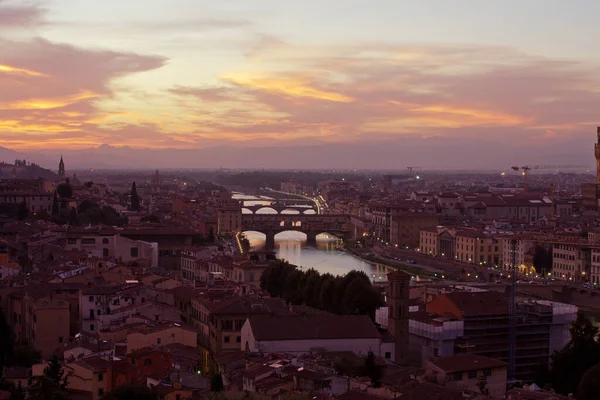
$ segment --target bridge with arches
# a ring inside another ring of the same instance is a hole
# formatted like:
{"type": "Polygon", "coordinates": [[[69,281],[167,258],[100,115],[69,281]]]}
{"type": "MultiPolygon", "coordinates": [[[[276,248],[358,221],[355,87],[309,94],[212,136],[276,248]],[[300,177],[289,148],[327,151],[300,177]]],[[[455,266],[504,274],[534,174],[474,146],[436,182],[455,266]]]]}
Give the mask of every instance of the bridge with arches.
{"type": "Polygon", "coordinates": [[[275,235],[281,232],[288,231],[297,231],[307,234],[307,244],[316,244],[316,235],[323,233],[327,233],[342,237],[349,235],[352,231],[350,216],[343,214],[267,214],[242,214],[242,231],[256,231],[266,235],[266,249],[273,249],[275,246],[275,235]]]}
{"type": "Polygon", "coordinates": [[[305,213],[310,210],[316,211],[316,207],[313,205],[305,205],[297,204],[291,205],[281,204],[274,204],[272,205],[243,205],[241,209],[245,209],[249,211],[253,214],[256,214],[259,210],[266,209],[270,209],[275,210],[277,214],[281,214],[284,211],[296,211],[301,214],[305,213]]]}

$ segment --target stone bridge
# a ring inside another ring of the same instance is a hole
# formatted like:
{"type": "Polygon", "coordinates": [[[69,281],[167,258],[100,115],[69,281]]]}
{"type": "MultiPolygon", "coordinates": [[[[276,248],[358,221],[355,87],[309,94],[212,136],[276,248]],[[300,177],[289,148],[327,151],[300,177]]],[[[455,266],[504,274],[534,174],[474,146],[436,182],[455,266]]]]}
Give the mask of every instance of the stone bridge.
{"type": "Polygon", "coordinates": [[[307,243],[312,245],[316,244],[316,235],[323,233],[327,233],[342,237],[347,236],[353,231],[349,215],[339,214],[281,214],[277,215],[271,214],[242,214],[242,231],[255,231],[260,232],[266,235],[266,248],[271,249],[275,247],[275,234],[286,231],[298,231],[307,234],[307,243]]]}
{"type": "Polygon", "coordinates": [[[283,211],[297,211],[302,214],[309,210],[315,210],[316,212],[316,207],[313,205],[304,205],[298,204],[292,205],[280,204],[282,205],[276,204],[271,205],[243,205],[241,209],[246,209],[252,212],[252,214],[256,214],[256,212],[262,209],[271,209],[275,210],[279,215],[283,211]]]}

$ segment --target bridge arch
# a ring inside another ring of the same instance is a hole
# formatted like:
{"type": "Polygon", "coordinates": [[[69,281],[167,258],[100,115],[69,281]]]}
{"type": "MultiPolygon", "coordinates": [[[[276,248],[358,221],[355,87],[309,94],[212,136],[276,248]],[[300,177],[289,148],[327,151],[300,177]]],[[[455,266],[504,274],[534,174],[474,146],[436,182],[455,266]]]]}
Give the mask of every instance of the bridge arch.
{"type": "Polygon", "coordinates": [[[270,214],[272,215],[279,214],[279,213],[276,209],[271,206],[262,206],[262,207],[255,209],[254,214],[270,214]]]}
{"type": "Polygon", "coordinates": [[[299,209],[291,208],[286,208],[282,210],[281,210],[280,214],[291,215],[296,215],[301,214],[301,211],[299,209]]]}

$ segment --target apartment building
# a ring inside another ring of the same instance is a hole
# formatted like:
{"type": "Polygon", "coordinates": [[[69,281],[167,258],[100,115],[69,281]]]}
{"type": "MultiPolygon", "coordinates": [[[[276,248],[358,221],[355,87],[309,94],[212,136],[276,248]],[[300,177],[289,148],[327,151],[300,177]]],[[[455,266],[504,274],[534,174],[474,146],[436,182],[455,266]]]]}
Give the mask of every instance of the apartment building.
{"type": "Polygon", "coordinates": [[[503,398],[506,392],[508,363],[502,361],[472,354],[462,354],[458,355],[437,357],[430,359],[427,363],[425,377],[428,380],[457,390],[477,393],[494,398],[503,398]],[[482,380],[485,380],[485,387],[481,388],[479,385],[482,380]]]}
{"type": "Polygon", "coordinates": [[[119,260],[124,263],[135,262],[147,262],[151,267],[158,267],[158,244],[154,242],[147,242],[139,240],[135,240],[122,236],[112,228],[100,227],[98,228],[73,228],[66,232],[66,249],[82,251],[99,258],[110,258],[119,260]]]}
{"type": "Polygon", "coordinates": [[[502,241],[489,234],[481,231],[468,230],[456,231],[455,237],[456,245],[455,258],[461,261],[483,265],[500,265],[502,258],[502,241]]]}
{"type": "Polygon", "coordinates": [[[573,243],[553,243],[552,276],[557,279],[579,282],[585,282],[591,279],[592,272],[592,247],[584,244],[580,245],[573,243]]]}
{"type": "Polygon", "coordinates": [[[439,218],[438,216],[422,212],[398,212],[391,214],[390,228],[391,232],[390,237],[390,243],[403,248],[407,247],[411,249],[419,247],[420,241],[420,233],[422,229],[437,226],[439,223],[439,218]]]}
{"type": "Polygon", "coordinates": [[[72,337],[71,332],[71,319],[70,304],[66,296],[57,295],[49,288],[36,287],[24,289],[9,294],[7,316],[12,327],[17,342],[26,344],[40,351],[43,357],[48,357],[52,354],[72,337]]]}
{"type": "Polygon", "coordinates": [[[221,204],[217,210],[217,233],[220,235],[234,235],[241,232],[242,215],[240,201],[233,199],[229,199],[221,204]]]}
{"type": "Polygon", "coordinates": [[[184,279],[192,282],[199,281],[207,282],[209,275],[209,271],[208,267],[209,261],[213,260],[219,255],[218,246],[211,246],[209,247],[193,247],[187,248],[181,251],[180,264],[181,275],[184,279]]]}
{"type": "Polygon", "coordinates": [[[592,284],[596,285],[600,285],[600,248],[592,248],[591,257],[590,270],[590,274],[589,279],[592,284]]]}
{"type": "Polygon", "coordinates": [[[131,328],[126,338],[127,348],[127,355],[137,350],[148,347],[160,347],[175,344],[179,344],[193,348],[197,348],[198,339],[198,335],[196,331],[190,328],[184,327],[176,323],[167,323],[158,325],[145,325],[135,328],[131,328]]]}
{"type": "Polygon", "coordinates": [[[284,301],[278,298],[261,298],[253,296],[246,296],[235,294],[230,291],[217,291],[203,294],[192,299],[192,326],[198,330],[200,336],[199,341],[203,351],[203,359],[207,364],[210,354],[216,354],[226,350],[239,350],[241,341],[241,330],[247,318],[252,315],[289,315],[290,311],[284,301]]]}

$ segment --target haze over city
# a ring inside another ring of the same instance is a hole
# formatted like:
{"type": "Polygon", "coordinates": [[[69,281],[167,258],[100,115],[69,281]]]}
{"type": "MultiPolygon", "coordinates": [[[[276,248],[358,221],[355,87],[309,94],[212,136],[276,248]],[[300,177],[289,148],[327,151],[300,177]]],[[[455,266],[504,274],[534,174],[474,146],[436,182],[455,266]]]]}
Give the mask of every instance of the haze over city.
{"type": "Polygon", "coordinates": [[[51,0],[39,2],[0,0],[0,145],[0,159],[26,158],[54,169],[59,155],[63,152],[71,168],[104,167],[392,168],[417,165],[427,168],[502,168],[519,163],[593,164],[592,147],[600,99],[598,2],[546,0],[488,2],[398,1],[314,1],[234,0],[217,2],[196,0],[102,1],[51,0]]]}

